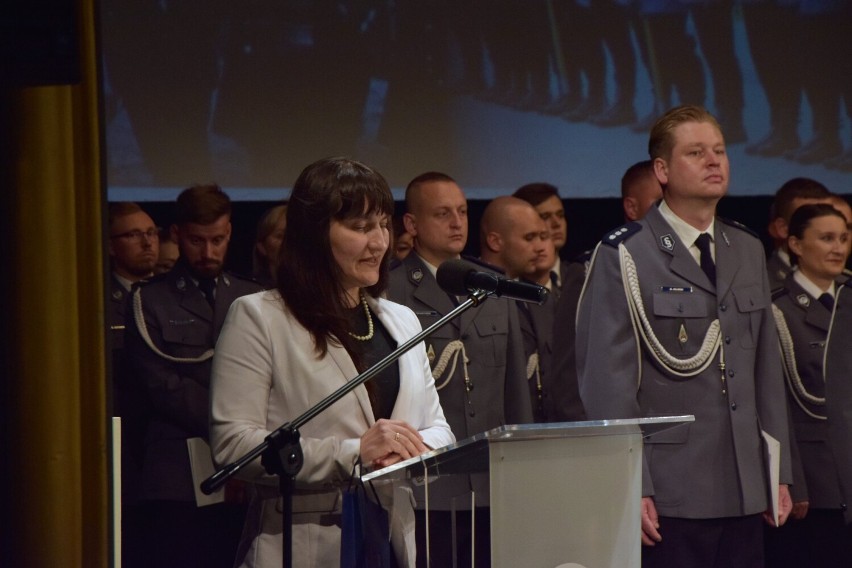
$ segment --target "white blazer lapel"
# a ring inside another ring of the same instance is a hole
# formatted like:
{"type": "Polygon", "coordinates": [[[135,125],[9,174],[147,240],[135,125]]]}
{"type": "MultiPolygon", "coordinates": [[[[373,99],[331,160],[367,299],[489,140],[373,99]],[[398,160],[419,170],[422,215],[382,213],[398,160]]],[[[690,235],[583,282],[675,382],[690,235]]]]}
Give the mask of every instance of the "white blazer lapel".
{"type": "MultiPolygon", "coordinates": [[[[413,376],[417,369],[410,369],[412,359],[403,355],[399,360],[400,379],[399,390],[391,417],[395,419],[401,414],[406,416],[409,412],[409,405],[406,401],[412,401],[412,382],[406,378],[413,376]]],[[[398,346],[409,340],[414,334],[401,328],[399,320],[391,317],[387,311],[382,309],[381,304],[375,299],[368,297],[368,303],[370,307],[387,330],[390,335],[396,342],[398,346]]]]}

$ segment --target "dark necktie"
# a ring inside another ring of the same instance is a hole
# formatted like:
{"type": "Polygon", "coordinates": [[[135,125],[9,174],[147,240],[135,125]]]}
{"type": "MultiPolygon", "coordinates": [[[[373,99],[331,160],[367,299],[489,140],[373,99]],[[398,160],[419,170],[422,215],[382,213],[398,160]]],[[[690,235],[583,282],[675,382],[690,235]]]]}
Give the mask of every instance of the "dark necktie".
{"type": "Polygon", "coordinates": [[[824,293],[818,297],[818,301],[826,307],[830,312],[833,311],[834,303],[834,298],[828,293],[824,293]]]}
{"type": "Polygon", "coordinates": [[[212,308],[215,304],[215,297],[214,293],[216,286],[216,282],[214,278],[200,278],[198,286],[212,308]]]}
{"type": "Polygon", "coordinates": [[[710,248],[711,239],[709,234],[705,233],[701,233],[696,240],[695,243],[700,252],[700,266],[711,282],[714,284],[716,283],[716,271],[715,266],[710,248]]]}
{"type": "Polygon", "coordinates": [[[561,293],[561,289],[559,281],[559,275],[555,271],[551,271],[550,274],[551,288],[551,292],[557,300],[561,293]]]}

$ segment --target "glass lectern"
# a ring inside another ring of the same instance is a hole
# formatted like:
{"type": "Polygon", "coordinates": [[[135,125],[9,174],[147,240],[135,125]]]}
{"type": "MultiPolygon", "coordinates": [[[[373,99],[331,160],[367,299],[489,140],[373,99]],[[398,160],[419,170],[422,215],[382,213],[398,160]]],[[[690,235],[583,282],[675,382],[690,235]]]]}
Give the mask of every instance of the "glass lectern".
{"type": "Polygon", "coordinates": [[[640,568],[640,514],[643,440],[669,429],[683,427],[695,418],[691,416],[682,416],[509,426],[500,427],[363,476],[364,480],[404,480],[422,488],[418,493],[423,508],[429,509],[428,487],[448,477],[473,475],[485,477],[489,482],[492,566],[496,568],[580,566],[588,568],[640,568]]]}

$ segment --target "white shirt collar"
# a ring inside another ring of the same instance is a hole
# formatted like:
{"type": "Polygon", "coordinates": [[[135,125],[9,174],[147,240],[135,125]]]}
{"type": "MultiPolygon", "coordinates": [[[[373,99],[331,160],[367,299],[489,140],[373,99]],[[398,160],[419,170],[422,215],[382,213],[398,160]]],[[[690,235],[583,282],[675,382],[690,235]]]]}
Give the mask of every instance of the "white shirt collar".
{"type": "Polygon", "coordinates": [[[421,256],[418,253],[418,256],[432,276],[436,278],[437,271],[437,267],[432,264],[426,260],[421,256]]]}
{"type": "Polygon", "coordinates": [[[778,258],[788,267],[792,268],[792,264],[789,252],[782,248],[778,248],[776,251],[778,258]]]}
{"type": "Polygon", "coordinates": [[[828,290],[822,290],[806,276],[800,270],[796,270],[793,274],[793,279],[798,284],[811,296],[815,299],[817,299],[824,293],[828,293],[833,299],[835,296],[835,283],[831,282],[828,290]]]}
{"type": "Polygon", "coordinates": [[[115,272],[112,273],[114,277],[127,292],[131,290],[133,282],[130,280],[122,276],[115,272]]]}
{"type": "Polygon", "coordinates": [[[715,217],[705,231],[700,231],[686,222],[674,213],[663,199],[659,207],[659,211],[664,218],[671,226],[679,237],[687,246],[691,246],[697,237],[704,232],[708,233],[713,240],[714,238],[715,217]]]}
{"type": "Polygon", "coordinates": [[[659,211],[665,221],[669,224],[683,244],[686,246],[692,256],[698,261],[700,257],[700,253],[695,245],[695,241],[699,235],[705,232],[709,234],[711,238],[711,251],[715,259],[715,245],[714,238],[715,216],[705,231],[700,231],[676,215],[667,204],[665,200],[662,200],[659,206],[659,211]]]}

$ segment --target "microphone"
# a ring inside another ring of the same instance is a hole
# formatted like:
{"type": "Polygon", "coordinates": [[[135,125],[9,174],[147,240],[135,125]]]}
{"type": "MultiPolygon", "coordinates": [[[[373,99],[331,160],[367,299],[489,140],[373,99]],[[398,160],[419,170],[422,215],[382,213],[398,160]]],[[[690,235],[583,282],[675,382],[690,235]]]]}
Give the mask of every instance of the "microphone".
{"type": "Polygon", "coordinates": [[[535,284],[511,280],[490,272],[479,271],[477,266],[473,264],[460,259],[447,260],[439,266],[436,276],[437,282],[441,288],[452,295],[463,296],[474,290],[481,290],[492,296],[502,297],[515,300],[540,304],[547,298],[548,292],[545,287],[535,284]]]}

